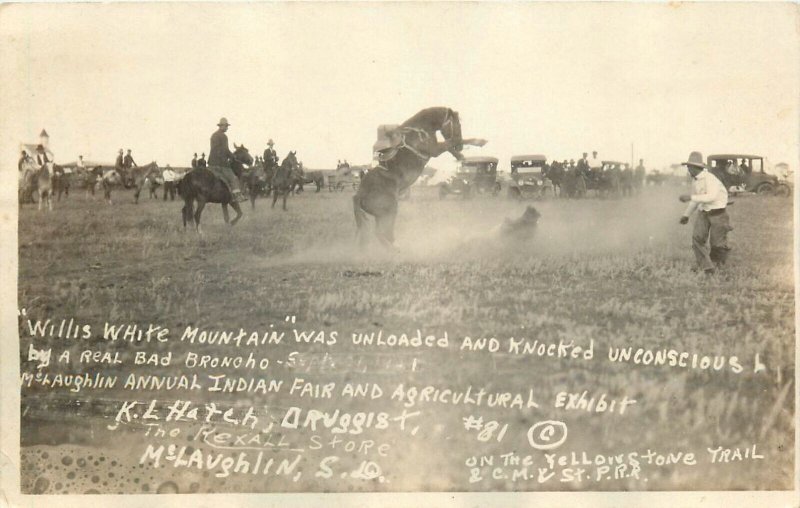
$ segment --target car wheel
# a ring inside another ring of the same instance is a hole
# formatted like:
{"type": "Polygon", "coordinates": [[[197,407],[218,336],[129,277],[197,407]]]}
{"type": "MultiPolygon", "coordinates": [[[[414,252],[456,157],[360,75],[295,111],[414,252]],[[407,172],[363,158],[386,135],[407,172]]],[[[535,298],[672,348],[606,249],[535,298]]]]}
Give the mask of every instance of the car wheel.
{"type": "Polygon", "coordinates": [[[775,189],[774,194],[777,196],[783,197],[787,197],[791,196],[791,189],[789,185],[785,184],[781,183],[783,184],[778,184],[776,188],[775,189]]]}
{"type": "Polygon", "coordinates": [[[774,188],[772,184],[770,183],[765,183],[767,182],[760,184],[756,189],[756,193],[760,195],[769,195],[773,193],[774,188]]]}

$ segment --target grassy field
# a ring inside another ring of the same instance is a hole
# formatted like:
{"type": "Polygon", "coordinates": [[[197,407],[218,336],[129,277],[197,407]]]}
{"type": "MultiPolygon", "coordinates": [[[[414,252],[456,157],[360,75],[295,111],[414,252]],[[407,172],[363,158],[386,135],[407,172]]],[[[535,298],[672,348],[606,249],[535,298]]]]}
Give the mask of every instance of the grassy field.
{"type": "MultiPolygon", "coordinates": [[[[420,403],[419,434],[411,436],[403,431],[371,435],[392,445],[382,467],[387,481],[324,482],[308,473],[294,483],[272,476],[257,482],[232,476],[222,480],[196,471],[139,469],[141,431],[108,433],[104,402],[135,397],[124,391],[23,390],[23,489],[29,492],[121,492],[166,491],[439,490],[651,490],[790,489],[793,469],[794,313],[792,202],[779,198],[740,197],[731,208],[730,264],[713,278],[692,273],[691,226],[679,226],[681,187],[647,188],[641,196],[623,200],[547,200],[534,203],[543,217],[533,241],[503,244],[491,231],[507,217],[519,217],[525,205],[498,198],[438,200],[434,189],[418,189],[401,206],[397,227],[397,253],[386,253],[373,245],[364,253],[355,247],[350,193],[306,193],[289,199],[289,211],[271,210],[261,199],[234,229],[224,225],[218,205],[205,208],[203,237],[181,227],[180,202],[144,201],[134,206],[131,194],[117,194],[114,206],[72,195],[51,213],[21,207],[19,227],[19,305],[31,317],[70,318],[102,328],[103,322],[160,324],[178,332],[187,326],[229,330],[336,330],[341,338],[336,345],[284,343],[269,348],[270,376],[291,383],[295,376],[320,382],[378,381],[387,393],[380,400],[311,400],[285,395],[191,396],[197,399],[287,407],[291,405],[399,412],[403,405],[387,398],[398,383],[532,393],[540,408],[526,410],[420,403]],[[722,464],[651,468],[645,479],[540,484],[491,478],[489,467],[482,482],[469,483],[468,457],[523,451],[528,426],[545,418],[565,421],[570,438],[558,452],[609,453],[688,450],[707,457],[706,448],[756,446],[765,459],[722,464]],[[608,349],[630,347],[738,357],[744,371],[680,368],[608,361],[608,349]],[[460,349],[463,336],[496,338],[505,346],[510,336],[550,343],[565,339],[587,348],[593,340],[594,359],[588,361],[510,354],[504,346],[496,353],[460,349]],[[417,331],[450,338],[448,349],[353,346],[348,337],[354,332],[411,333],[417,331]],[[637,399],[624,415],[554,409],[555,394],[563,390],[637,399]],[[504,441],[480,441],[460,423],[470,414],[509,425],[504,441]],[[98,455],[125,473],[95,481],[98,455]],[[753,373],[756,354],[767,369],[753,373]]],[[[189,349],[177,340],[147,350],[171,350],[180,363],[189,349]]],[[[241,355],[238,347],[195,347],[193,351],[241,355]]],[[[142,346],[103,346],[128,358],[142,346]]],[[[137,393],[140,400],[181,396],[137,393]]]]}

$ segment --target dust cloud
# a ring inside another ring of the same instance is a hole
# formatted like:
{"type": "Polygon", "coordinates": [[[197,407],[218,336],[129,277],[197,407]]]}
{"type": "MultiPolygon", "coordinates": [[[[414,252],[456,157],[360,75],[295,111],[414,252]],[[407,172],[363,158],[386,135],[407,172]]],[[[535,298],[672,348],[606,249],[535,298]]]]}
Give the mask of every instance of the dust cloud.
{"type": "Polygon", "coordinates": [[[410,199],[401,201],[397,220],[395,250],[386,249],[377,242],[371,220],[368,244],[364,249],[357,244],[354,223],[347,224],[345,235],[296,238],[291,254],[271,259],[268,264],[395,262],[440,262],[477,259],[499,259],[522,256],[557,257],[591,255],[621,256],[644,251],[658,251],[675,242],[675,235],[683,235],[688,243],[688,232],[678,222],[684,206],[677,197],[687,189],[676,186],[646,188],[638,195],[616,199],[602,199],[591,196],[582,200],[554,199],[514,201],[502,196],[479,196],[468,200],[456,198],[440,200],[432,193],[418,193],[410,199]],[[505,235],[500,232],[504,221],[521,218],[527,206],[534,206],[541,215],[537,227],[528,234],[505,235]]]}

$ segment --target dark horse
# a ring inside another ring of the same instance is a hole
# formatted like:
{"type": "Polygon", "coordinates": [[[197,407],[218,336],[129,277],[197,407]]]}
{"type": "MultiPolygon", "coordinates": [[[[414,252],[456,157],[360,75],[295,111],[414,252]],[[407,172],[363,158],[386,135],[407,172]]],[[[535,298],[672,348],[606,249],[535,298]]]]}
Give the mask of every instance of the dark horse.
{"type": "Polygon", "coordinates": [[[257,165],[244,172],[241,179],[244,189],[249,197],[251,204],[251,208],[255,210],[255,201],[258,196],[263,196],[268,195],[269,189],[269,183],[267,180],[267,171],[262,167],[257,165]]]}
{"type": "Polygon", "coordinates": [[[447,107],[433,107],[422,110],[399,126],[400,142],[383,153],[381,164],[367,172],[362,179],[357,192],[353,198],[353,205],[358,237],[363,245],[366,241],[367,214],[374,216],[376,221],[376,237],[386,246],[391,246],[394,241],[394,226],[397,213],[399,193],[409,188],[417,179],[430,159],[437,157],[445,152],[449,152],[457,159],[463,159],[462,151],[464,145],[484,146],[486,139],[463,139],[458,113],[447,107]],[[438,142],[436,135],[438,130],[445,141],[438,142]]]}
{"type": "Polygon", "coordinates": [[[295,183],[295,173],[298,167],[298,163],[296,157],[296,152],[290,151],[284,159],[279,167],[275,171],[271,180],[271,185],[273,196],[272,208],[274,208],[278,198],[281,194],[283,197],[283,210],[287,211],[287,197],[293,190],[295,183]]]}
{"type": "MultiPolygon", "coordinates": [[[[242,216],[242,211],[237,201],[235,201],[227,185],[222,181],[208,168],[196,168],[187,173],[180,181],[177,186],[178,194],[186,201],[182,211],[183,224],[185,228],[187,223],[193,221],[197,231],[201,233],[200,222],[201,215],[206,203],[218,203],[222,205],[223,213],[225,222],[234,225],[242,216]],[[228,205],[232,206],[237,215],[233,220],[229,222],[228,205]],[[195,200],[198,208],[194,210],[195,200]]],[[[234,149],[231,168],[238,179],[240,178],[244,167],[253,163],[253,159],[248,150],[243,145],[239,146],[234,145],[234,149]]]]}
{"type": "Polygon", "coordinates": [[[317,187],[315,192],[319,193],[324,185],[324,177],[322,173],[318,171],[305,172],[301,167],[299,167],[293,174],[293,192],[296,194],[304,191],[303,186],[307,184],[313,184],[317,187]]]}
{"type": "MultiPolygon", "coordinates": [[[[140,166],[129,169],[128,175],[129,179],[133,181],[133,185],[135,189],[134,194],[134,203],[138,204],[139,197],[143,188],[148,183],[155,180],[156,177],[160,176],[161,172],[156,162],[154,161],[144,166],[140,166]]],[[[151,195],[154,194],[151,190],[151,195]]]]}

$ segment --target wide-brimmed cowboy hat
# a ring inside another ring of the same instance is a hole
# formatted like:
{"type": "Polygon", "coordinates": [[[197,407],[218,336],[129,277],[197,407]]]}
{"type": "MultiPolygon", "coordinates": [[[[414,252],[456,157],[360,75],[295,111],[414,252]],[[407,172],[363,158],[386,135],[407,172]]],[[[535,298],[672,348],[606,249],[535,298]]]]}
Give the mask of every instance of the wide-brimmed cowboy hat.
{"type": "Polygon", "coordinates": [[[391,140],[383,138],[376,141],[373,145],[373,152],[377,152],[385,150],[393,146],[391,140]]]}
{"type": "Polygon", "coordinates": [[[703,160],[702,152],[695,151],[690,153],[688,161],[682,163],[682,165],[691,166],[697,167],[703,169],[707,167],[703,160]]]}
{"type": "Polygon", "coordinates": [[[217,125],[220,126],[229,126],[231,125],[225,117],[222,117],[218,123],[217,125]]]}

